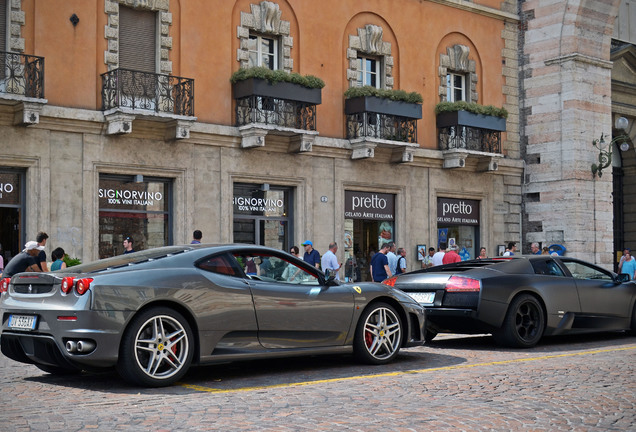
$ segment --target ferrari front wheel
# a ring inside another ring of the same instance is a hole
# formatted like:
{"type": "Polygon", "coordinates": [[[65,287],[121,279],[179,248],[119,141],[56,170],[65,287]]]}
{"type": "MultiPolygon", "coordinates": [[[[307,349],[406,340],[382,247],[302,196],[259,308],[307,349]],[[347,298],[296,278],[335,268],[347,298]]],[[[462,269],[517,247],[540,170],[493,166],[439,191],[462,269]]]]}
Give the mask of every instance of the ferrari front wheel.
{"type": "Polygon", "coordinates": [[[545,328],[545,321],[544,312],[541,304],[535,296],[528,294],[524,294],[515,298],[511,303],[506,314],[502,327],[492,334],[498,344],[511,347],[520,348],[529,348],[534,346],[538,343],[542,336],[545,328]]]}
{"type": "Polygon", "coordinates": [[[354,354],[360,361],[371,364],[384,364],[393,360],[398,354],[401,345],[402,333],[402,324],[399,316],[393,307],[385,303],[378,302],[371,305],[363,312],[358,324],[354,341],[354,354]]]}
{"type": "Polygon", "coordinates": [[[123,378],[135,384],[152,387],[159,387],[171,385],[178,380],[187,372],[192,360],[194,337],[187,321],[180,313],[168,308],[158,307],[144,311],[133,319],[123,336],[118,361],[117,370],[123,378]]]}

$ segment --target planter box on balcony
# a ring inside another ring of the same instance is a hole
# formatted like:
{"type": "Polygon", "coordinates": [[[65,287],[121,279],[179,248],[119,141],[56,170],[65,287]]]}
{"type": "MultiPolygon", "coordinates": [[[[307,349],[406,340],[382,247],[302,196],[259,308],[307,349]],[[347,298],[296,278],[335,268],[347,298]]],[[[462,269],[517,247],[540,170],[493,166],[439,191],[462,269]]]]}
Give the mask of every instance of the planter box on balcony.
{"type": "Polygon", "coordinates": [[[506,120],[505,118],[476,114],[462,110],[454,112],[447,112],[439,113],[437,116],[436,126],[439,128],[443,128],[453,126],[461,126],[500,131],[506,131],[506,120]]]}
{"type": "Polygon", "coordinates": [[[365,96],[345,99],[345,114],[348,115],[370,112],[410,118],[417,119],[422,119],[422,108],[420,104],[411,103],[372,96],[365,96]]]}
{"type": "Polygon", "coordinates": [[[269,81],[261,79],[249,78],[250,79],[239,81],[233,84],[233,95],[234,99],[239,99],[253,95],[301,102],[313,105],[317,105],[321,103],[321,89],[311,89],[294,83],[284,82],[270,83],[269,81]]]}

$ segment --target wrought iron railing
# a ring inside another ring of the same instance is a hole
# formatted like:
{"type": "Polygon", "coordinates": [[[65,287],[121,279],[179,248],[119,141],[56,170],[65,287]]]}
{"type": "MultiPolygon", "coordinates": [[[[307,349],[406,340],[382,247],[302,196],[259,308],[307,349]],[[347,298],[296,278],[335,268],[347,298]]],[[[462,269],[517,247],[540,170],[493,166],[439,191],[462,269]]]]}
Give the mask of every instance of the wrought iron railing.
{"type": "Polygon", "coordinates": [[[0,51],[0,93],[14,94],[27,97],[44,99],[44,58],[36,56],[0,51]]]}
{"type": "Polygon", "coordinates": [[[102,74],[102,110],[123,107],[133,109],[147,110],[164,113],[187,116],[194,116],[194,79],[118,68],[102,74]]]}
{"type": "Polygon", "coordinates": [[[253,95],[245,97],[236,99],[236,118],[237,126],[241,126],[253,123],[258,123],[298,129],[316,131],[316,105],[298,101],[253,95]]]}
{"type": "Polygon", "coordinates": [[[363,137],[369,137],[387,140],[413,143],[417,143],[417,119],[385,114],[369,112],[363,112],[354,114],[346,115],[346,121],[347,139],[351,139],[363,137]]]}
{"type": "Polygon", "coordinates": [[[447,126],[449,127],[439,128],[439,146],[440,150],[462,149],[476,151],[492,153],[501,153],[501,132],[493,130],[464,126],[447,126]]]}

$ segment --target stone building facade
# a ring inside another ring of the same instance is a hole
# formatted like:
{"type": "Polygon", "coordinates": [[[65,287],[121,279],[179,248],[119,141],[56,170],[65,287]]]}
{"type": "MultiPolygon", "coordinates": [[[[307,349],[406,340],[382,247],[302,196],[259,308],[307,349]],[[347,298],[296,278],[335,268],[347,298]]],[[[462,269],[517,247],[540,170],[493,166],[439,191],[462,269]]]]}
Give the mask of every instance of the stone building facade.
{"type": "Polygon", "coordinates": [[[620,60],[612,54],[612,37],[620,7],[624,23],[630,17],[636,23],[636,8],[627,1],[616,0],[609,2],[590,0],[558,3],[540,0],[520,2],[521,33],[520,37],[521,67],[521,150],[525,165],[523,179],[523,225],[524,251],[528,251],[531,241],[547,245],[563,245],[569,254],[611,267],[617,257],[614,245],[617,232],[627,232],[627,241],[615,245],[619,250],[630,245],[636,248],[633,222],[634,204],[629,185],[633,185],[633,142],[636,137],[636,127],[629,130],[630,151],[622,156],[626,162],[624,176],[612,178],[610,166],[602,177],[592,175],[591,166],[598,162],[599,152],[591,145],[596,138],[616,136],[622,132],[613,129],[614,121],[622,115],[633,125],[636,112],[634,86],[633,39],[630,48],[625,48],[620,60]],[[624,214],[629,222],[614,229],[615,212],[624,214]],[[627,199],[628,208],[615,210],[613,203],[627,199]],[[612,185],[623,178],[628,182],[617,190],[612,185]],[[616,74],[615,83],[622,83],[622,91],[611,83],[616,74]]]}
{"type": "Polygon", "coordinates": [[[255,242],[286,249],[310,238],[321,253],[332,240],[340,243],[339,259],[350,264],[354,256],[361,265],[383,240],[393,240],[408,251],[408,269],[419,268],[418,249],[438,246],[441,240],[455,241],[466,254],[474,257],[482,245],[493,255],[507,242],[521,240],[523,162],[520,147],[518,28],[518,11],[516,1],[403,1],[399,8],[388,2],[323,1],[320,8],[304,1],[214,0],[100,0],[93,2],[2,0],[10,35],[2,50],[14,65],[21,91],[0,87],[0,195],[1,241],[6,259],[14,255],[41,230],[50,234],[49,247],[62,246],[68,254],[86,261],[122,253],[122,239],[132,236],[137,249],[189,242],[194,228],[203,231],[203,242],[255,242]],[[255,63],[285,71],[317,76],[326,83],[315,106],[281,96],[255,95],[255,105],[243,105],[230,75],[255,63]],[[421,93],[420,115],[406,118],[371,109],[349,115],[343,92],[368,80],[379,88],[421,93]],[[435,105],[453,96],[453,91],[471,102],[505,108],[509,114],[502,129],[490,129],[483,123],[440,127],[435,105]],[[450,140],[469,135],[469,131],[497,140],[492,148],[443,147],[440,136],[450,140]],[[283,114],[293,116],[309,108],[311,128],[269,121],[278,107],[295,107],[283,114]],[[42,92],[37,93],[25,77],[41,62],[42,92]],[[410,142],[397,138],[397,127],[407,123],[410,142]],[[353,127],[364,123],[366,133],[350,136],[353,127]],[[237,117],[247,110],[255,117],[245,120],[237,117]],[[393,135],[381,133],[380,121],[393,135]]]}

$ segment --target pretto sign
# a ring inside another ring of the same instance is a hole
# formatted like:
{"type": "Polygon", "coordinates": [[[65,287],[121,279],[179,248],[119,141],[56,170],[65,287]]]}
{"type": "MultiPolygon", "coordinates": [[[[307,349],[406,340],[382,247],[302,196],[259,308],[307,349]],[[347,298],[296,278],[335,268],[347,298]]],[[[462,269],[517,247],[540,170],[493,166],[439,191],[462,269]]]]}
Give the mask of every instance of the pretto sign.
{"type": "Polygon", "coordinates": [[[480,215],[479,211],[480,201],[472,200],[467,200],[447,198],[438,198],[437,213],[437,221],[439,225],[480,225],[480,215]]]}
{"type": "Polygon", "coordinates": [[[391,194],[371,193],[355,191],[345,191],[345,218],[350,219],[379,220],[394,220],[394,206],[395,196],[391,194]]]}

